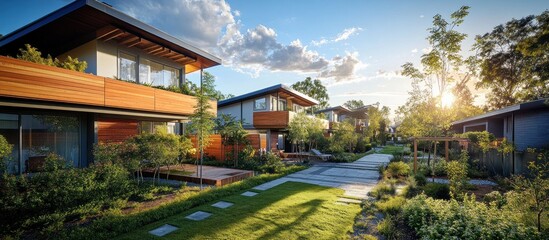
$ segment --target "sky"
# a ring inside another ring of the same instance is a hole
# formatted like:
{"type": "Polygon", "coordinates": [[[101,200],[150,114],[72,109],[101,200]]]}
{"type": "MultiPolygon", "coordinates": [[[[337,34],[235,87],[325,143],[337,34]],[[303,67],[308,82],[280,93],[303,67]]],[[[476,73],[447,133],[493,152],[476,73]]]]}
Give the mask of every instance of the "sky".
{"type": "MultiPolygon", "coordinates": [[[[472,1],[444,1],[440,0],[410,1],[391,1],[276,0],[247,1],[219,0],[104,0],[109,4],[123,12],[219,57],[224,61],[222,65],[207,69],[216,79],[217,88],[224,93],[239,95],[280,83],[290,85],[307,77],[320,80],[327,87],[331,106],[338,106],[351,99],[361,100],[366,104],[379,103],[394,110],[405,103],[408,92],[411,88],[411,80],[400,75],[401,66],[408,61],[418,66],[421,55],[430,48],[426,38],[434,16],[439,13],[446,19],[463,5],[471,6],[470,12],[465,21],[457,30],[468,35],[462,46],[462,54],[468,57],[475,36],[489,32],[496,26],[512,19],[540,13],[549,8],[549,1],[524,0],[520,1],[494,0],[472,1]]],[[[0,34],[7,34],[69,3],[67,0],[31,0],[27,1],[0,1],[0,34]]],[[[198,74],[188,74],[190,81],[198,81],[198,74]]],[[[476,91],[480,96],[478,103],[482,102],[482,91],[476,91]]]]}

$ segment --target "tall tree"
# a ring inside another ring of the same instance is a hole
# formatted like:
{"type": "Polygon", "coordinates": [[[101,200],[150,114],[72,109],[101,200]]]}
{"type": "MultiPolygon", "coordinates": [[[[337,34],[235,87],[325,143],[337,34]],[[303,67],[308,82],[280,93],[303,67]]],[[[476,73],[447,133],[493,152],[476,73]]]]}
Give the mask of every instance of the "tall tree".
{"type": "MultiPolygon", "coordinates": [[[[205,96],[218,100],[222,100],[234,97],[234,95],[230,94],[224,94],[219,90],[216,89],[215,80],[216,80],[215,76],[204,70],[202,78],[202,90],[205,96]]],[[[183,88],[183,93],[194,96],[199,94],[201,88],[194,83],[186,79],[185,85],[181,88],[183,88]]]]}
{"type": "Polygon", "coordinates": [[[549,96],[549,83],[547,70],[549,70],[548,40],[549,30],[549,11],[545,12],[538,16],[528,16],[521,19],[514,19],[504,24],[496,26],[491,32],[477,37],[474,47],[478,52],[478,56],[481,62],[480,81],[476,87],[489,88],[491,92],[488,96],[488,109],[497,109],[524,101],[533,100],[549,96]]]}
{"type": "Polygon", "coordinates": [[[362,100],[348,100],[342,105],[345,107],[351,110],[357,109],[365,106],[362,100]]]}
{"type": "Polygon", "coordinates": [[[449,84],[456,82],[458,89],[454,91],[467,95],[467,83],[473,74],[469,72],[461,72],[467,65],[460,54],[462,41],[466,38],[466,34],[458,32],[455,28],[461,25],[468,14],[469,6],[464,6],[450,15],[451,21],[446,21],[439,13],[433,17],[433,27],[428,29],[430,35],[426,38],[429,42],[431,49],[427,54],[422,55],[421,60],[422,69],[415,68],[412,63],[407,63],[402,66],[402,75],[412,79],[412,89],[409,93],[410,96],[404,106],[399,107],[397,111],[401,124],[399,128],[401,133],[410,136],[434,136],[444,134],[450,125],[451,121],[455,119],[455,111],[442,107],[442,95],[449,94],[448,89],[449,84]]]}
{"type": "MultiPolygon", "coordinates": [[[[194,112],[190,117],[191,122],[189,126],[190,130],[196,134],[200,160],[200,166],[202,165],[204,154],[204,149],[210,145],[210,137],[214,130],[215,126],[214,116],[211,111],[212,108],[210,104],[210,96],[205,95],[203,91],[199,91],[196,97],[197,101],[194,112]]],[[[202,190],[202,171],[200,167],[200,187],[202,190]]]]}
{"type": "Polygon", "coordinates": [[[318,105],[310,108],[312,113],[325,108],[329,107],[328,100],[329,102],[329,96],[326,88],[319,79],[312,80],[309,76],[305,80],[294,83],[291,87],[296,90],[309,96],[310,97],[319,101],[318,105]]]}

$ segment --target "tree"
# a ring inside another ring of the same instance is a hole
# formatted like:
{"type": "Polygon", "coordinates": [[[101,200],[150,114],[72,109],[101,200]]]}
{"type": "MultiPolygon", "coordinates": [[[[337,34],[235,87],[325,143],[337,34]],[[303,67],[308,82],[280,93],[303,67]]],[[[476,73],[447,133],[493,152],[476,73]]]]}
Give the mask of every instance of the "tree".
{"type": "Polygon", "coordinates": [[[355,125],[349,122],[345,121],[344,122],[334,123],[334,131],[333,135],[331,139],[332,141],[331,145],[332,151],[337,152],[342,150],[346,148],[349,152],[353,152],[353,146],[355,146],[358,139],[358,136],[355,131],[355,125]]]}
{"type": "MultiPolygon", "coordinates": [[[[202,89],[205,95],[209,97],[213,98],[219,101],[220,100],[222,100],[233,97],[235,96],[231,94],[224,94],[220,91],[215,88],[216,87],[215,82],[215,76],[211,74],[208,72],[204,71],[203,76],[202,89]]],[[[191,89],[200,89],[195,85],[193,88],[191,85],[191,89]]]]}
{"type": "Polygon", "coordinates": [[[328,100],[329,102],[329,96],[326,88],[319,79],[312,80],[309,76],[303,81],[299,81],[290,86],[296,90],[307,95],[308,96],[319,101],[319,104],[315,106],[310,108],[312,113],[325,108],[329,107],[328,100]]]}
{"type": "Polygon", "coordinates": [[[349,100],[343,104],[343,106],[351,110],[354,110],[365,106],[362,100],[349,100]]]}
{"type": "Polygon", "coordinates": [[[386,129],[390,122],[389,117],[390,109],[385,106],[380,109],[372,106],[368,108],[368,127],[366,132],[366,136],[370,138],[371,142],[381,141],[379,142],[384,145],[386,129]]]}
{"type": "Polygon", "coordinates": [[[549,82],[548,78],[549,60],[547,37],[549,33],[549,10],[538,16],[530,16],[520,19],[514,19],[502,25],[498,25],[489,33],[476,37],[476,42],[474,46],[480,61],[480,82],[477,83],[477,87],[489,88],[491,93],[488,97],[488,109],[497,109],[522,102],[541,98],[549,97],[549,82]]]}
{"type": "Polygon", "coordinates": [[[292,143],[296,145],[299,153],[301,153],[304,149],[304,143],[309,140],[309,131],[308,131],[310,123],[309,117],[304,113],[299,113],[292,118],[288,125],[289,137],[291,139],[292,143]]]}
{"type": "MultiPolygon", "coordinates": [[[[197,143],[199,151],[200,162],[200,166],[202,165],[204,154],[204,149],[210,145],[210,136],[213,132],[215,125],[214,121],[215,117],[211,111],[210,98],[207,94],[206,96],[202,90],[196,95],[197,103],[193,114],[190,118],[191,122],[189,126],[190,130],[197,135],[197,143]]],[[[200,185],[202,190],[202,170],[200,167],[200,185]]]]}
{"type": "Polygon", "coordinates": [[[455,112],[450,109],[445,109],[442,105],[442,94],[450,94],[447,90],[449,84],[457,81],[458,89],[459,93],[467,94],[466,84],[474,73],[467,71],[465,73],[461,72],[471,60],[464,61],[460,54],[461,48],[461,44],[467,35],[456,31],[455,28],[461,25],[468,14],[469,7],[463,6],[457,11],[451,14],[451,21],[447,22],[442,16],[438,14],[433,17],[433,27],[429,28],[430,35],[427,38],[431,46],[432,50],[421,57],[422,71],[415,67],[410,62],[402,65],[402,75],[412,79],[412,89],[409,93],[410,96],[404,106],[399,107],[397,111],[401,124],[399,128],[401,133],[410,136],[439,136],[448,130],[451,122],[456,118],[455,112]],[[436,89],[438,95],[434,95],[436,89]]]}
{"type": "Polygon", "coordinates": [[[241,144],[246,142],[246,137],[247,133],[244,129],[241,121],[237,121],[235,117],[227,114],[223,114],[215,120],[216,124],[216,128],[222,139],[222,143],[224,146],[228,145],[232,145],[233,154],[232,152],[235,167],[239,166],[238,165],[238,155],[240,143],[241,144]]]}

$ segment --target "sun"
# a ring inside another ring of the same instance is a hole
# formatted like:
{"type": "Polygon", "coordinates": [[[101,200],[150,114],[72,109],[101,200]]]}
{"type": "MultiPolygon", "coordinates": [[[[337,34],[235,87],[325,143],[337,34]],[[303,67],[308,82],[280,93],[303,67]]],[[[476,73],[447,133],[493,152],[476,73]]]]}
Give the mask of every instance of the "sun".
{"type": "Polygon", "coordinates": [[[443,107],[450,107],[452,106],[455,99],[454,95],[452,93],[446,92],[442,94],[441,98],[441,102],[443,107]]]}

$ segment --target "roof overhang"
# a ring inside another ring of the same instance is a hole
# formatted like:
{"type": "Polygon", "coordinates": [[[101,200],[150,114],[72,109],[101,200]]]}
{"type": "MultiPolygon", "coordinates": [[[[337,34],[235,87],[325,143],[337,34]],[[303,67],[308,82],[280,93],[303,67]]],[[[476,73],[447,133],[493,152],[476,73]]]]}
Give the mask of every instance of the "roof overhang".
{"type": "Polygon", "coordinates": [[[186,73],[221,64],[221,59],[205,51],[191,45],[119,11],[103,3],[93,0],[77,0],[7,35],[0,39],[0,54],[15,56],[23,45],[28,43],[47,54],[57,56],[85,43],[95,39],[103,41],[116,41],[128,47],[135,47],[154,55],[167,58],[186,66],[186,73]]]}
{"type": "Polygon", "coordinates": [[[293,102],[306,107],[316,105],[320,103],[317,100],[310,97],[283,84],[280,84],[245,94],[228,99],[224,100],[218,102],[218,108],[236,103],[247,100],[252,99],[270,94],[278,94],[282,98],[287,98],[285,99],[291,98],[293,102]]]}
{"type": "Polygon", "coordinates": [[[456,121],[451,123],[453,125],[461,124],[469,122],[488,118],[504,116],[516,111],[533,109],[545,107],[549,107],[546,103],[547,99],[542,99],[514,105],[496,110],[488,112],[487,113],[471,117],[456,121]]]}

